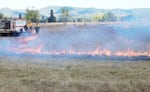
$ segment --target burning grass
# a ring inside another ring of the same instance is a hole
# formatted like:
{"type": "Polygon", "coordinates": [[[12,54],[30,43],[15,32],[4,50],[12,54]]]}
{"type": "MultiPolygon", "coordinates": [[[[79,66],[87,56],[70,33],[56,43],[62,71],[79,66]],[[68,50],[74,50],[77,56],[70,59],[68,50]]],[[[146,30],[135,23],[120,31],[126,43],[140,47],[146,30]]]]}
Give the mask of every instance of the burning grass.
{"type": "Polygon", "coordinates": [[[33,35],[25,37],[11,38],[0,38],[0,92],[149,92],[150,88],[150,47],[149,32],[148,28],[128,27],[121,26],[121,24],[98,24],[90,25],[92,24],[80,25],[47,25],[43,24],[46,26],[41,27],[40,33],[37,35],[33,35]],[[123,60],[121,61],[113,61],[115,60],[123,60]],[[141,60],[148,60],[146,61],[139,61],[141,60]],[[129,61],[126,60],[133,60],[129,61]]]}
{"type": "Polygon", "coordinates": [[[41,27],[40,33],[37,35],[32,35],[15,38],[7,38],[9,39],[4,38],[0,39],[0,45],[1,43],[0,50],[0,54],[6,53],[5,54],[5,55],[10,54],[11,51],[12,53],[13,54],[21,54],[28,53],[26,54],[55,55],[76,55],[83,56],[81,55],[101,56],[105,56],[112,57],[110,56],[127,57],[136,57],[145,56],[150,57],[150,46],[149,35],[150,33],[148,29],[149,28],[143,27],[132,26],[128,28],[124,27],[129,25],[127,24],[123,24],[121,23],[115,24],[111,23],[113,24],[85,24],[87,25],[80,24],[76,25],[70,24],[65,25],[59,24],[46,24],[40,25],[41,27]]]}
{"type": "Polygon", "coordinates": [[[149,92],[150,88],[150,62],[148,61],[131,61],[133,62],[127,61],[105,61],[90,59],[76,59],[54,58],[50,58],[44,59],[24,57],[25,58],[5,58],[1,57],[0,60],[0,92],[149,92]]]}

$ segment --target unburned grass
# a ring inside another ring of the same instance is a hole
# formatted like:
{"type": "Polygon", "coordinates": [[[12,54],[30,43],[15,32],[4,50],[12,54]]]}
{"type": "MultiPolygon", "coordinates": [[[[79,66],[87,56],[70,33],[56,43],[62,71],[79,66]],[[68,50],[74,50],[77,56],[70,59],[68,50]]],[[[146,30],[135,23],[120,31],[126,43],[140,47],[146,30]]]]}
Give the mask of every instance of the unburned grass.
{"type": "Polygon", "coordinates": [[[76,59],[48,59],[45,61],[36,60],[32,59],[31,63],[29,59],[19,59],[21,61],[17,61],[18,59],[15,59],[11,61],[6,61],[8,60],[7,58],[3,59],[1,57],[0,66],[0,92],[149,92],[150,88],[150,62],[148,61],[125,61],[127,62],[119,61],[107,61],[76,59]]]}

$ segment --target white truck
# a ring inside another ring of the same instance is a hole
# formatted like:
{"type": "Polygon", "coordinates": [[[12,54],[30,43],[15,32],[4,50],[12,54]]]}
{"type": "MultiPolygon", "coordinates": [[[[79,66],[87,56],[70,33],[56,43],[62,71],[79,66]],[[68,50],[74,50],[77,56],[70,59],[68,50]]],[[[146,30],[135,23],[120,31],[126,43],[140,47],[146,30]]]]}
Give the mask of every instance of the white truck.
{"type": "MultiPolygon", "coordinates": [[[[8,20],[4,19],[2,20],[1,18],[0,23],[0,36],[18,36],[22,33],[25,32],[29,32],[29,29],[25,28],[27,27],[27,21],[24,19],[6,19],[8,20]]],[[[35,27],[36,28],[32,29],[32,31],[35,30],[36,32],[39,31],[39,28],[35,27]]],[[[31,30],[30,31],[31,33],[31,30]]]]}

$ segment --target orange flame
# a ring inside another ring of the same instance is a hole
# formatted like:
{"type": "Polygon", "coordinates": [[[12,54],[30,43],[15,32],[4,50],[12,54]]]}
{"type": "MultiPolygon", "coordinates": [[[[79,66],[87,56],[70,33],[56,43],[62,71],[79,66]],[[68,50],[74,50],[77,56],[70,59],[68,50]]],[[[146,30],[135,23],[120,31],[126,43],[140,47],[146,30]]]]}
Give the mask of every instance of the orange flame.
{"type": "Polygon", "coordinates": [[[47,52],[49,51],[43,52],[39,52],[42,54],[49,54],[58,55],[65,54],[80,55],[89,55],[96,56],[94,55],[103,56],[101,55],[110,56],[129,56],[127,57],[134,56],[150,56],[150,52],[148,51],[142,52],[138,52],[131,50],[128,49],[127,51],[119,51],[113,52],[110,50],[104,49],[100,49],[99,47],[94,51],[90,51],[86,52],[82,51],[76,51],[72,49],[71,49],[67,51],[68,50],[56,51],[51,51],[47,52]]]}
{"type": "Polygon", "coordinates": [[[62,55],[66,54],[77,55],[90,55],[94,56],[96,55],[101,56],[105,55],[103,56],[128,56],[126,57],[135,56],[150,56],[150,51],[140,52],[134,51],[129,49],[125,51],[119,51],[113,52],[110,50],[106,49],[102,49],[99,47],[97,47],[95,51],[76,51],[73,49],[66,50],[56,51],[57,50],[51,51],[42,51],[43,46],[42,44],[40,45],[39,46],[35,48],[31,47],[33,48],[26,47],[16,48],[10,48],[10,50],[18,53],[27,53],[36,54],[40,54],[55,55],[62,55]]]}
{"type": "Polygon", "coordinates": [[[23,43],[26,43],[30,41],[35,40],[37,37],[37,35],[33,35],[29,37],[24,37],[19,40],[23,43]]]}
{"type": "Polygon", "coordinates": [[[19,53],[27,53],[36,54],[40,54],[41,52],[41,50],[43,46],[41,45],[40,45],[36,48],[10,48],[9,50],[19,53]]]}

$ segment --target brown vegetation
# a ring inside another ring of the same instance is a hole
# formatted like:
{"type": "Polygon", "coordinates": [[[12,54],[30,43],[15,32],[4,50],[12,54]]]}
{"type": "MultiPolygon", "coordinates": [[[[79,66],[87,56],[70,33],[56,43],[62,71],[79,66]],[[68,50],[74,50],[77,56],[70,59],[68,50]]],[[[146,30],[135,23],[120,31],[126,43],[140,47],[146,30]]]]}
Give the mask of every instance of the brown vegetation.
{"type": "Polygon", "coordinates": [[[1,57],[0,60],[0,92],[149,92],[150,88],[150,62],[148,61],[134,61],[130,62],[126,61],[104,61],[88,59],[75,59],[53,58],[43,59],[33,58],[35,59],[27,58],[7,58],[1,57]]]}

